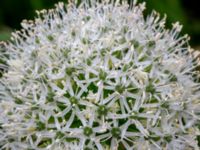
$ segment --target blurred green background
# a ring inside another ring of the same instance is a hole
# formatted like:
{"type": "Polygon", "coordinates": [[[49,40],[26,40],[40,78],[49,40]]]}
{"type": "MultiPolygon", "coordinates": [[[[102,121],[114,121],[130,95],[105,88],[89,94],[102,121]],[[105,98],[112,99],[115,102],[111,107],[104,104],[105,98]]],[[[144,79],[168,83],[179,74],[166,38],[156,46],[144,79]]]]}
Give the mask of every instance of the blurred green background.
{"type": "MultiPolygon", "coordinates": [[[[137,0],[140,2],[146,2],[147,10],[146,8],[145,14],[149,14],[152,10],[155,10],[161,13],[161,15],[167,14],[167,27],[169,28],[171,27],[171,23],[174,22],[178,21],[182,24],[184,25],[182,33],[183,34],[187,33],[191,36],[191,40],[190,43],[192,47],[200,49],[200,15],[198,1],[200,0],[137,0]]],[[[12,31],[20,29],[20,24],[23,19],[34,19],[35,14],[35,10],[39,10],[44,9],[53,8],[55,3],[59,1],[67,2],[67,0],[0,0],[0,41],[3,40],[7,40],[10,38],[10,34],[12,31]]]]}

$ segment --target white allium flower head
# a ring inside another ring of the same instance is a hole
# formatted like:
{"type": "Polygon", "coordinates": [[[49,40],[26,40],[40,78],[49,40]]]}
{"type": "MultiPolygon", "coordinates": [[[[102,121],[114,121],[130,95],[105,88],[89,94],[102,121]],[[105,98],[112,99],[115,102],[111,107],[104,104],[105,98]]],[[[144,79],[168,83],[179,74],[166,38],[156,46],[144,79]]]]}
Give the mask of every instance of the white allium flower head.
{"type": "Polygon", "coordinates": [[[200,117],[200,90],[199,75],[196,69],[199,65],[198,60],[198,54],[194,53],[188,45],[188,36],[179,36],[182,27],[176,22],[170,30],[165,29],[165,18],[161,19],[158,13],[153,12],[145,19],[143,15],[145,4],[137,4],[133,0],[129,6],[125,1],[121,3],[112,1],[83,0],[79,6],[75,3],[64,4],[58,3],[55,9],[38,11],[38,15],[34,21],[22,21],[23,29],[12,34],[11,41],[4,43],[3,52],[0,57],[5,63],[0,65],[0,68],[4,70],[0,79],[0,149],[23,150],[27,149],[36,150],[43,149],[90,150],[122,149],[133,150],[137,149],[152,150],[186,150],[193,149],[198,150],[198,140],[200,133],[198,126],[200,117]]]}

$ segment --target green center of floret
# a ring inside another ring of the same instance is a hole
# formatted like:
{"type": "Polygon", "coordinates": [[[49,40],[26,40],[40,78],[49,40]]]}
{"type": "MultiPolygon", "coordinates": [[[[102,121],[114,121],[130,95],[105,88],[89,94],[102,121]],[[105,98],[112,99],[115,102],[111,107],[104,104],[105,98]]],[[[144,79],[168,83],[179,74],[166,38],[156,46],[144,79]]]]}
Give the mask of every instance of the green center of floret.
{"type": "Polygon", "coordinates": [[[48,102],[53,102],[54,100],[54,96],[56,95],[52,92],[50,92],[49,94],[48,92],[47,99],[48,102]]]}
{"type": "Polygon", "coordinates": [[[16,98],[15,101],[15,103],[20,105],[24,103],[23,102],[21,99],[16,98]]]}
{"type": "Polygon", "coordinates": [[[120,137],[121,133],[121,132],[120,128],[116,127],[114,127],[111,129],[111,133],[113,137],[118,138],[120,137]]]}
{"type": "Polygon", "coordinates": [[[56,134],[56,138],[59,139],[60,139],[66,135],[60,131],[59,130],[56,134]]]}
{"type": "Polygon", "coordinates": [[[69,76],[73,75],[71,74],[76,70],[74,68],[70,67],[69,67],[65,69],[66,74],[69,76]]]}
{"type": "Polygon", "coordinates": [[[115,90],[120,94],[122,94],[125,90],[126,88],[122,85],[116,85],[115,90]]]}
{"type": "Polygon", "coordinates": [[[83,134],[86,136],[90,136],[93,132],[92,128],[88,127],[85,127],[83,130],[83,134]]]}
{"type": "Polygon", "coordinates": [[[169,109],[170,107],[170,103],[167,101],[165,101],[161,103],[160,107],[164,109],[169,109]]]}
{"type": "Polygon", "coordinates": [[[99,79],[104,81],[106,79],[107,73],[101,69],[100,70],[99,75],[99,79]]]}
{"type": "Polygon", "coordinates": [[[37,121],[36,124],[36,128],[38,131],[42,131],[43,130],[46,128],[45,123],[41,122],[42,121],[37,121]]]}
{"type": "Polygon", "coordinates": [[[71,96],[70,101],[72,105],[77,105],[78,103],[78,99],[74,97],[72,97],[71,96]]]}
{"type": "Polygon", "coordinates": [[[108,108],[104,105],[100,105],[97,110],[98,114],[101,116],[106,116],[108,112],[108,108]]]}
{"type": "Polygon", "coordinates": [[[156,92],[155,86],[151,83],[148,85],[147,84],[146,91],[147,92],[153,94],[156,92]]]}

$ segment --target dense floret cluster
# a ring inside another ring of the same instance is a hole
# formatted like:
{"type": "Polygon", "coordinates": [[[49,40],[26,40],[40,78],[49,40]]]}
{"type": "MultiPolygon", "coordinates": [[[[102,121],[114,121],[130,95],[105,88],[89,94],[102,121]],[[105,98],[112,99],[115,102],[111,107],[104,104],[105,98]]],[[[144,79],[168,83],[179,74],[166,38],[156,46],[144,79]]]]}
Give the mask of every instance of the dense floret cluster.
{"type": "Polygon", "coordinates": [[[192,54],[187,44],[188,36],[178,37],[182,27],[176,22],[173,27],[170,31],[164,28],[165,18],[161,20],[158,13],[154,12],[145,19],[143,15],[145,4],[136,4],[135,0],[129,5],[124,2],[120,4],[116,2],[101,2],[84,0],[79,6],[73,3],[66,5],[62,3],[57,4],[55,9],[47,11],[45,10],[38,12],[38,17],[33,21],[26,21],[22,22],[23,30],[14,32],[10,42],[4,44],[4,50],[0,58],[6,63],[0,66],[4,71],[0,81],[0,149],[10,150],[22,150],[27,149],[36,150],[40,149],[87,150],[116,150],[131,149],[150,150],[162,149],[171,150],[198,150],[198,144],[197,139],[200,134],[198,126],[200,115],[200,85],[198,81],[198,72],[194,70],[198,65],[197,60],[192,54]]]}

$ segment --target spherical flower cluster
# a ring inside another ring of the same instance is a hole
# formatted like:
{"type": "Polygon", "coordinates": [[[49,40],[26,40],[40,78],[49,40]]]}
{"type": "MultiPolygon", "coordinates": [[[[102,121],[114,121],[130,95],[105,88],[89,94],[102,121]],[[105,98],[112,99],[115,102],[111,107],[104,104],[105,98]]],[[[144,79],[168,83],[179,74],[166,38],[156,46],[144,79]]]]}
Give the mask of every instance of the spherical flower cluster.
{"type": "Polygon", "coordinates": [[[200,134],[198,126],[200,117],[200,86],[198,73],[195,69],[199,65],[196,56],[191,51],[187,43],[188,36],[179,36],[182,27],[176,22],[170,31],[164,28],[165,18],[161,20],[159,15],[155,11],[145,19],[143,15],[145,4],[137,4],[133,0],[129,6],[126,2],[103,2],[84,0],[79,6],[72,2],[67,5],[61,3],[57,4],[55,9],[39,11],[38,16],[34,21],[22,21],[23,30],[14,32],[10,42],[4,43],[0,59],[6,63],[0,65],[4,71],[0,80],[0,149],[7,150],[37,150],[41,149],[86,150],[137,150],[159,150],[163,149],[170,150],[198,150],[198,139],[200,134]]]}

